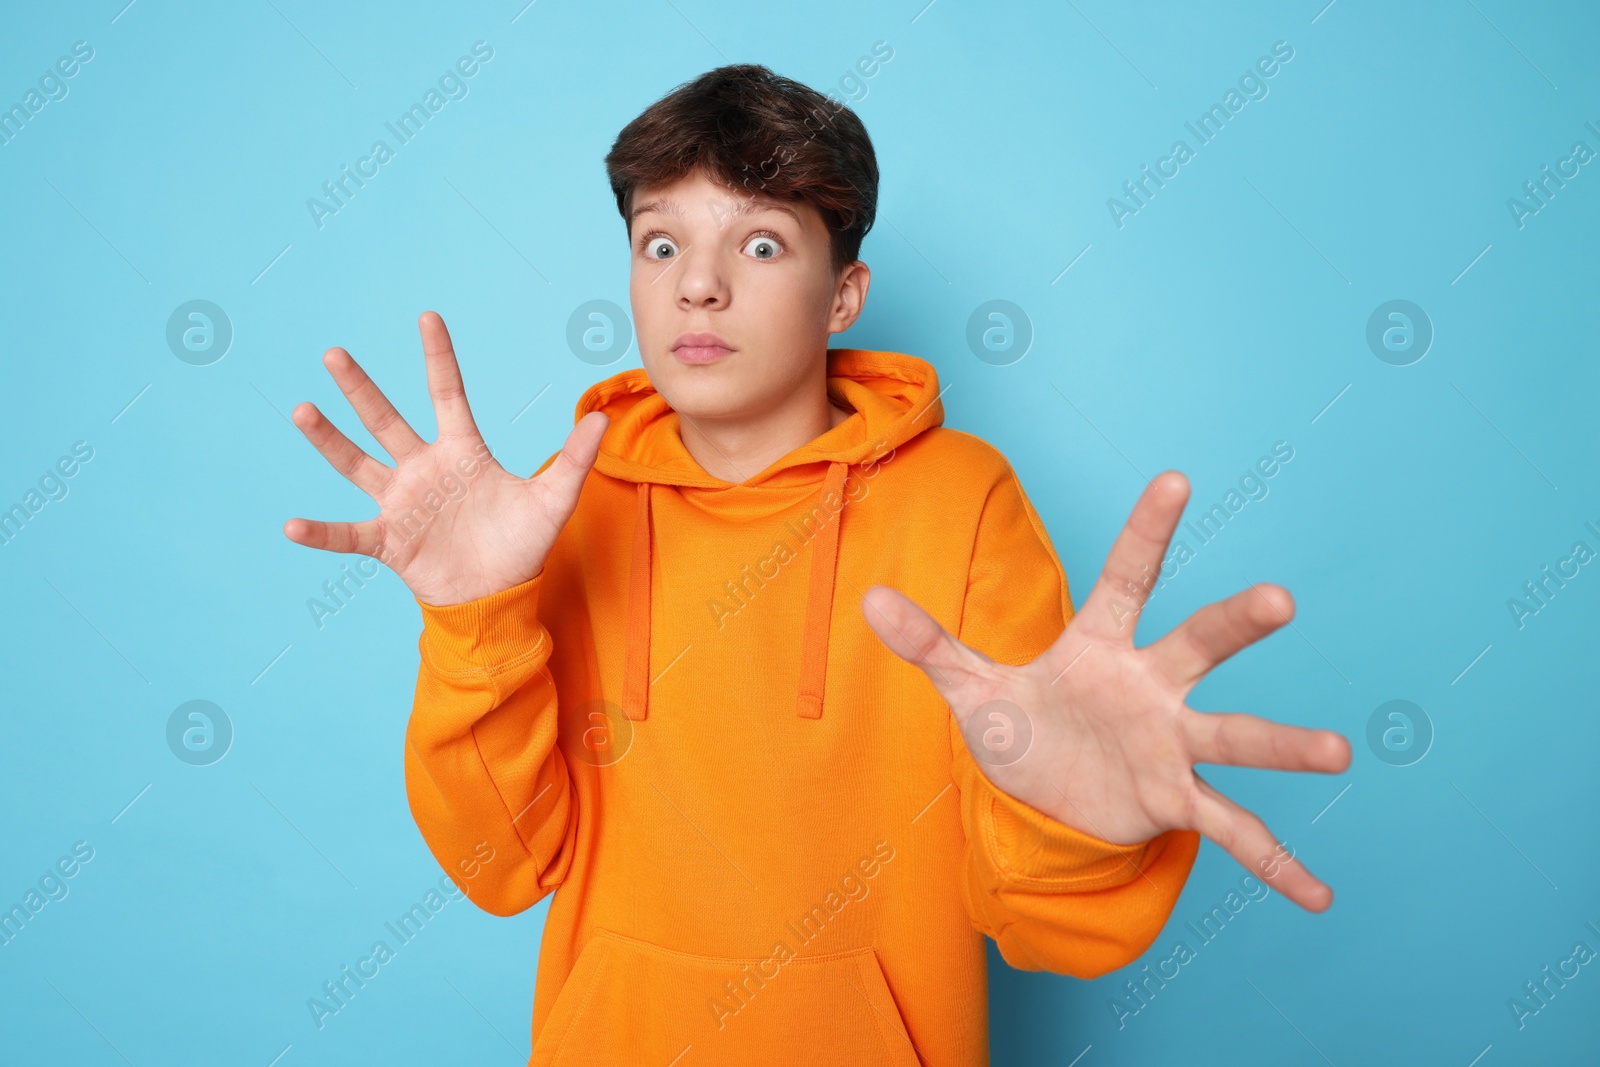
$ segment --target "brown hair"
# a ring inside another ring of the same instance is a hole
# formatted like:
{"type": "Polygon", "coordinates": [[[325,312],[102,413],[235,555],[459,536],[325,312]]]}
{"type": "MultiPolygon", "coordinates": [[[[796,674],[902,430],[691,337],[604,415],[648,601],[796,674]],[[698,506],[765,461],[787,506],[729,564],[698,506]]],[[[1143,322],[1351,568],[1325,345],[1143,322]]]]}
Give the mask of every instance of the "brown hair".
{"type": "Polygon", "coordinates": [[[719,67],[680,85],[624,126],[604,161],[623,221],[630,226],[634,192],[641,185],[671,184],[697,168],[743,195],[810,203],[819,211],[830,233],[834,271],[859,258],[860,244],[875,220],[878,174],[874,151],[864,125],[852,110],[809,87],[753,63],[719,67]]]}

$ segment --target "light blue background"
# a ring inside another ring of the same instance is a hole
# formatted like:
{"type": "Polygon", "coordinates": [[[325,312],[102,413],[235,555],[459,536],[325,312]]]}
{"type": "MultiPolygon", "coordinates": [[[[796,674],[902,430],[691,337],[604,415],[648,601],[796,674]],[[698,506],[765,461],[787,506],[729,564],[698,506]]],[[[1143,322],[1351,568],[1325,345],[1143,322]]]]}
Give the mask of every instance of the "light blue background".
{"type": "MultiPolygon", "coordinates": [[[[1340,779],[1211,768],[1208,779],[1258,812],[1338,894],[1332,910],[1314,917],[1276,896],[1250,905],[1122,1030],[1107,1005],[1129,972],[1092,982],[1009,971],[990,948],[996,1064],[1264,1063],[1580,1063],[1600,1039],[1600,967],[1589,966],[1519,1031],[1506,1002],[1600,924],[1595,697],[1600,565],[1591,564],[1519,631],[1505,602],[1598,525],[1595,297],[1600,165],[1590,164],[1519,230],[1505,202],[1600,123],[1594,7],[1487,0],[1191,5],[892,3],[575,2],[345,5],[110,2],[9,7],[0,37],[0,103],[13,103],[78,39],[96,55],[0,154],[5,375],[0,504],[10,507],[79,439],[96,454],[0,555],[5,690],[0,758],[0,905],[9,906],[79,839],[96,855],[0,955],[0,1034],[7,1063],[523,1063],[544,905],[504,920],[454,901],[319,1032],[304,1003],[440,877],[405,805],[400,747],[415,680],[419,612],[387,570],[319,630],[305,605],[342,562],[286,541],[287,517],[362,518],[374,513],[285,419],[306,398],[372,447],[319,361],[329,345],[348,346],[426,437],[433,432],[414,320],[432,307],[451,325],[478,420],[506,466],[527,473],[559,446],[584,387],[638,360],[591,367],[566,348],[567,316],[591,298],[627,305],[626,244],[600,161],[622,124],[672,86],[722,62],[754,61],[827,90],[881,39],[895,54],[855,95],[883,168],[881,213],[863,248],[875,280],[862,321],[834,343],[917,353],[940,369],[948,424],[983,436],[1008,454],[1048,525],[1080,604],[1146,476],[1177,467],[1193,481],[1191,514],[1212,505],[1279,439],[1295,457],[1150,603],[1141,642],[1252,579],[1282,582],[1298,599],[1295,623],[1214,673],[1192,703],[1341,729],[1356,751],[1340,779]],[[495,58],[320,231],[304,204],[478,39],[495,58]],[[1120,230],[1105,203],[1281,39],[1295,58],[1120,230]],[[168,314],[196,297],[225,307],[237,335],[220,363],[191,367],[166,348],[168,314]],[[223,761],[197,769],[166,748],[167,716],[191,698],[216,701],[237,733],[223,761]],[[1422,705],[1437,734],[1422,762],[1393,768],[1365,744],[1368,715],[1396,697],[1422,705]],[[1369,313],[1397,297],[1423,306],[1437,334],[1420,363],[1388,366],[1364,342],[1369,313]],[[1025,359],[993,367],[966,348],[967,316],[991,298],[1020,304],[1036,332],[1025,359]]],[[[1245,873],[1208,842],[1153,961],[1245,873]]]]}

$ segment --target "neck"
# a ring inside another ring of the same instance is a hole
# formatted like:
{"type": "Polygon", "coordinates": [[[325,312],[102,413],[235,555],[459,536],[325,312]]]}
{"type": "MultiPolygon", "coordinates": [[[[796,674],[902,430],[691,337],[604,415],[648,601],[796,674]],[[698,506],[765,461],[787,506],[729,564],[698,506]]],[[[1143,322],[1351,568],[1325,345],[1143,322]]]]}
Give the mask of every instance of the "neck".
{"type": "Polygon", "coordinates": [[[789,453],[807,444],[847,419],[851,412],[834,405],[828,398],[825,379],[818,377],[813,387],[791,397],[777,408],[752,418],[725,419],[687,418],[680,411],[679,432],[687,451],[708,474],[726,482],[741,484],[789,453]]]}

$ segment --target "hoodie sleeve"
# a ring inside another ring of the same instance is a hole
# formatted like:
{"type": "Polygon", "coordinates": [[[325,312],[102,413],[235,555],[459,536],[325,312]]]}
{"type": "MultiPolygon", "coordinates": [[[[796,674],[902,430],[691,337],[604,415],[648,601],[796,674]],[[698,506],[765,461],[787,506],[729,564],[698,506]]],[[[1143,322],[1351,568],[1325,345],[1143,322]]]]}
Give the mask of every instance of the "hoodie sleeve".
{"type": "MultiPolygon", "coordinates": [[[[961,816],[967,842],[962,888],[970,918],[978,929],[995,939],[1003,958],[1016,969],[1049,971],[1088,979],[1127,965],[1144,952],[1164,927],[1199,851],[1199,835],[1193,831],[1170,831],[1134,845],[1115,845],[1064,825],[993,786],[971,755],[952,715],[953,774],[961,795],[961,816]]],[[[973,552],[958,639],[999,662],[1016,666],[1032,661],[1056,640],[1074,614],[1066,579],[1044,527],[1010,469],[986,499],[973,552]]]]}
{"type": "Polygon", "coordinates": [[[419,672],[413,710],[406,730],[405,781],[412,814],[432,854],[461,889],[482,908],[496,915],[511,915],[528,908],[560,884],[571,860],[576,801],[564,756],[557,746],[559,701],[550,671],[551,637],[537,616],[545,569],[525,583],[472,601],[443,607],[420,603],[423,618],[419,672]]]}

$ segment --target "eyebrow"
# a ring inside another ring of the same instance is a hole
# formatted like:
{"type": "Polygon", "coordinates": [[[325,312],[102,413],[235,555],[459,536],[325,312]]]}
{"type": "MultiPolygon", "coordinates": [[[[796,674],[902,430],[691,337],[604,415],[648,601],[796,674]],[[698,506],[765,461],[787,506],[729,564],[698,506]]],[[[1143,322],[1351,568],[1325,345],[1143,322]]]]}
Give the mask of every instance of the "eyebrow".
{"type": "MultiPolygon", "coordinates": [[[[735,206],[723,217],[735,218],[767,211],[776,211],[790,216],[797,224],[801,224],[801,220],[795,211],[781,204],[770,201],[763,202],[753,197],[748,199],[737,201],[735,206]]],[[[648,212],[653,212],[682,216],[682,209],[677,201],[667,198],[656,198],[634,208],[629,217],[628,223],[630,230],[634,220],[639,216],[648,212]]]]}

